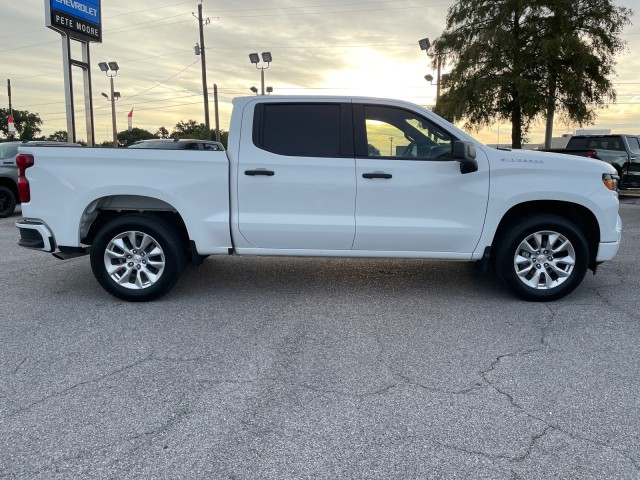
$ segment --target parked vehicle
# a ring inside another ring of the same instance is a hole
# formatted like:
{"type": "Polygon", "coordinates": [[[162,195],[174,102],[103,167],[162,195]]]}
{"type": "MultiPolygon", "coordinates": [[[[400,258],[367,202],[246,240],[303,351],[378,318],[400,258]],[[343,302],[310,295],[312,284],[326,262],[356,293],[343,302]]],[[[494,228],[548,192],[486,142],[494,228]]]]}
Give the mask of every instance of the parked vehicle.
{"type": "Polygon", "coordinates": [[[572,155],[586,156],[604,161],[610,164],[615,168],[620,179],[619,185],[621,189],[630,188],[640,188],[640,141],[638,136],[632,135],[579,135],[571,137],[565,149],[548,149],[544,152],[562,153],[572,155]]]}
{"type": "Polygon", "coordinates": [[[192,139],[179,139],[155,139],[138,141],[129,146],[128,148],[170,149],[173,150],[204,150],[223,151],[224,149],[223,145],[219,142],[206,140],[192,139]]]}
{"type": "MultiPolygon", "coordinates": [[[[28,142],[14,141],[8,142],[0,143],[0,218],[5,218],[11,216],[14,212],[17,204],[19,204],[18,185],[18,171],[15,160],[20,145],[50,145],[48,146],[62,145],[58,142],[46,141],[34,141],[28,142]]],[[[72,144],[62,144],[69,146],[72,144]]],[[[81,145],[73,144],[75,146],[81,145]]]]}
{"type": "Polygon", "coordinates": [[[62,258],[90,253],[92,270],[98,282],[113,296],[137,302],[161,297],[174,285],[186,263],[198,264],[207,255],[246,255],[426,258],[493,263],[501,281],[523,299],[541,301],[561,298],[578,287],[588,269],[615,257],[622,236],[614,167],[592,159],[537,152],[505,151],[488,148],[428,110],[405,102],[370,98],[253,96],[234,100],[227,151],[180,151],[145,149],[74,149],[22,146],[17,160],[22,182],[23,219],[16,223],[21,235],[19,245],[48,252],[62,258]]]}

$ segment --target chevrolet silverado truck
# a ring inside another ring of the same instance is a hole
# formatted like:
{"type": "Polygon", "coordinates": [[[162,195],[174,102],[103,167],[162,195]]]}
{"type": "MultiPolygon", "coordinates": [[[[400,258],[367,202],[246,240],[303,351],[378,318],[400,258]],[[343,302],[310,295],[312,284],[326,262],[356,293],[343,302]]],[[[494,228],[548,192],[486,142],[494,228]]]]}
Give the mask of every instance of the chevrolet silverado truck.
{"type": "Polygon", "coordinates": [[[110,294],[128,301],[154,300],[169,291],[188,262],[196,265],[210,255],[247,255],[438,259],[482,262],[483,267],[493,264],[500,280],[524,300],[545,301],[561,298],[579,286],[587,270],[615,257],[621,237],[616,171],[611,165],[592,159],[536,152],[503,151],[485,146],[429,110],[401,101],[368,98],[257,96],[234,99],[227,151],[186,151],[139,149],[21,147],[17,159],[23,218],[17,222],[21,246],[51,253],[62,259],[89,253],[91,267],[99,284],[110,294]]]}
{"type": "Polygon", "coordinates": [[[640,188],[640,137],[633,135],[624,135],[611,134],[607,135],[578,135],[570,138],[565,149],[548,149],[543,151],[548,152],[582,156],[599,159],[612,165],[620,178],[619,183],[620,189],[635,188],[640,188]]]}

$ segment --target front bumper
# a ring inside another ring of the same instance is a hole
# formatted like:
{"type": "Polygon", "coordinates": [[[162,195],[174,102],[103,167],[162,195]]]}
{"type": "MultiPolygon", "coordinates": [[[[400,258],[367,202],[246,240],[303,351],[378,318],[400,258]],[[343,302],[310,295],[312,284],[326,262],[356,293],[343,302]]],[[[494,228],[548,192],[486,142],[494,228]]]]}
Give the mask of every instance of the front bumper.
{"type": "Polygon", "coordinates": [[[601,242],[600,241],[596,258],[596,262],[598,263],[610,260],[614,258],[618,251],[620,244],[622,229],[622,222],[620,217],[618,214],[616,226],[617,238],[614,242],[601,242]]]}

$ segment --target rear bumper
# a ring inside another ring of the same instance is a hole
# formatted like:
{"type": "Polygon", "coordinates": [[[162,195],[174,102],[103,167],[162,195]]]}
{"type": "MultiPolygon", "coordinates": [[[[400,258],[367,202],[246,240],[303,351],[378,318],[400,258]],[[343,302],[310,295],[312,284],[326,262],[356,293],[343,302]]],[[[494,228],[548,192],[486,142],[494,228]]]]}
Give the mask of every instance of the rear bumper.
{"type": "Polygon", "coordinates": [[[55,238],[52,233],[44,223],[38,221],[26,220],[21,220],[14,223],[20,232],[20,238],[17,245],[27,248],[52,253],[56,248],[55,238]]]}

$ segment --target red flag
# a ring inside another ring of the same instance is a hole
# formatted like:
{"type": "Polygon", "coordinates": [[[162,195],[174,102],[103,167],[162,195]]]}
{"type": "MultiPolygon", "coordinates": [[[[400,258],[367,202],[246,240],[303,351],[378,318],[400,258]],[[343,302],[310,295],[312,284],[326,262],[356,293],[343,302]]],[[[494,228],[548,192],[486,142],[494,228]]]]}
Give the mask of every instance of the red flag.
{"type": "Polygon", "coordinates": [[[131,131],[132,129],[132,122],[133,112],[133,108],[132,108],[128,115],[128,131],[131,131]]]}

